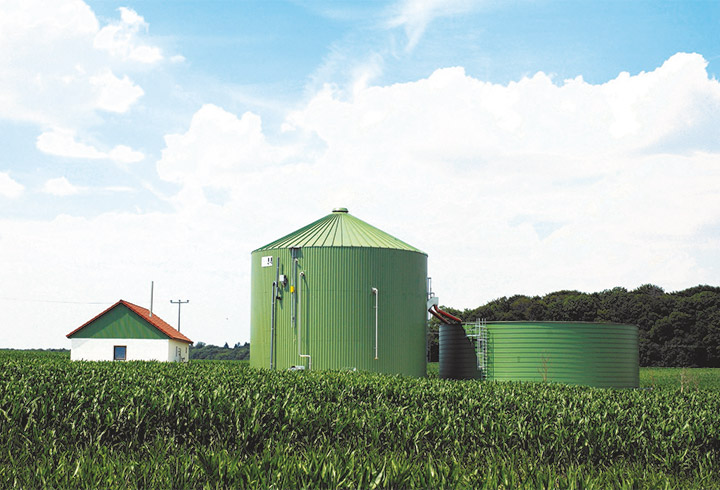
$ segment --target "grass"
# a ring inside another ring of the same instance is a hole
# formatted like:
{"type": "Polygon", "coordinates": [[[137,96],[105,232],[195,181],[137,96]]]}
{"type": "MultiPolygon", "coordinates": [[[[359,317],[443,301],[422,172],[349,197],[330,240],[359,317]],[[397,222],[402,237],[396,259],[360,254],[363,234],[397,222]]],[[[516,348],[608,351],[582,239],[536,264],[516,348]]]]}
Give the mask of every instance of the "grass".
{"type": "Polygon", "coordinates": [[[690,390],[720,390],[720,369],[704,368],[640,368],[640,384],[641,388],[663,389],[678,389],[682,392],[690,390]]]}
{"type": "MultiPolygon", "coordinates": [[[[680,389],[681,391],[690,390],[720,390],[720,369],[706,368],[640,368],[640,388],[649,389],[680,389]]],[[[438,378],[439,368],[439,363],[434,362],[427,365],[427,377],[433,379],[438,378]]]]}

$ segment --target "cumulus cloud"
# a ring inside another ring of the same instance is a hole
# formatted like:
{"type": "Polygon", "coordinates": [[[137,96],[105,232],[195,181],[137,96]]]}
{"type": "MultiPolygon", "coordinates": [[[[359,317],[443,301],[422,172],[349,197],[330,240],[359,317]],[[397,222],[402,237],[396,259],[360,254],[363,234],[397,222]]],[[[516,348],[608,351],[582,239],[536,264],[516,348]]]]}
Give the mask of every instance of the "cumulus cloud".
{"type": "Polygon", "coordinates": [[[49,2],[38,0],[6,1],[0,8],[0,118],[38,123],[47,126],[74,126],[85,123],[100,111],[127,112],[144,92],[132,81],[127,71],[134,66],[145,65],[159,56],[159,49],[140,41],[140,31],[146,29],[146,25],[140,16],[128,9],[121,9],[121,21],[102,28],[91,8],[81,0],[60,0],[49,2]]]}
{"type": "Polygon", "coordinates": [[[102,28],[95,36],[93,44],[95,48],[107,51],[112,55],[124,60],[136,61],[141,63],[150,64],[157,63],[163,59],[162,50],[158,47],[142,43],[138,38],[138,32],[147,32],[148,26],[143,17],[132,9],[120,7],[121,18],[119,22],[114,22],[102,28]]]}
{"type": "Polygon", "coordinates": [[[230,209],[249,209],[272,220],[249,224],[249,231],[269,241],[340,205],[429,253],[436,287],[457,306],[474,306],[501,294],[540,293],[567,288],[597,290],[621,284],[631,287],[650,281],[674,289],[712,280],[713,265],[700,260],[699,242],[718,241],[718,237],[700,237],[702,231],[720,225],[720,168],[717,163],[720,120],[720,96],[720,82],[707,76],[705,59],[696,54],[677,54],[653,71],[636,75],[622,74],[605,84],[593,85],[580,78],[557,82],[543,72],[506,85],[492,84],[467,75],[461,67],[440,69],[424,80],[383,86],[359,85],[350,95],[327,86],[283,121],[284,134],[295,134],[321,142],[280,159],[285,147],[266,136],[258,117],[246,114],[241,119],[215,106],[206,106],[194,116],[187,134],[169,135],[157,171],[162,178],[182,185],[178,198],[202,204],[202,189],[231,188],[230,209]]]}
{"type": "Polygon", "coordinates": [[[131,81],[126,74],[122,79],[116,77],[110,70],[106,70],[90,78],[89,81],[96,95],[95,103],[95,107],[109,112],[122,113],[126,112],[144,93],[142,89],[131,81]]]}
{"type": "Polygon", "coordinates": [[[591,157],[599,152],[640,151],[657,145],[681,131],[685,143],[697,149],[715,150],[720,139],[720,84],[707,76],[705,59],[695,54],[677,54],[655,71],[631,77],[626,73],[602,85],[589,84],[580,78],[557,84],[543,72],[507,85],[492,84],[470,77],[460,67],[439,69],[426,79],[384,87],[370,87],[353,94],[350,100],[328,87],[315,96],[305,108],[290,115],[288,120],[293,126],[315,132],[326,141],[344,140],[342,147],[366,148],[370,151],[412,153],[414,158],[423,160],[443,158],[452,162],[503,157],[520,153],[591,157]]]}
{"type": "MultiPolygon", "coordinates": [[[[0,287],[16,287],[12,277],[39,278],[17,294],[57,297],[60,290],[72,301],[97,293],[92,299],[113,302],[122,297],[146,305],[149,280],[168,285],[168,297],[192,298],[187,321],[190,338],[218,343],[233,338],[248,339],[249,255],[254,249],[320,217],[336,206],[347,206],[353,214],[427,252],[433,284],[442,302],[458,307],[474,307],[500,295],[544,293],[561,289],[593,291],[616,286],[634,287],[650,281],[670,290],[716,281],[720,270],[715,252],[720,246],[720,174],[718,142],[720,83],[707,75],[705,60],[700,55],[677,54],[655,70],[634,75],[623,74],[604,84],[589,84],[581,78],[557,82],[543,72],[503,86],[469,76],[462,68],[444,68],[421,80],[385,86],[359,85],[350,95],[326,86],[284,120],[282,134],[264,127],[259,116],[252,113],[237,115],[213,104],[200,107],[183,133],[168,134],[156,169],[160,178],[179,187],[167,213],[102,215],[91,219],[59,217],[51,222],[16,223],[0,220],[0,268],[7,279],[0,287]]],[[[57,337],[97,314],[97,306],[83,312],[63,312],[57,337]]],[[[15,314],[29,324],[42,325],[51,312],[15,314]]],[[[173,312],[157,313],[172,321],[173,312]]]]}
{"type": "Polygon", "coordinates": [[[145,157],[143,153],[132,149],[131,147],[124,145],[117,145],[109,151],[107,155],[110,159],[120,163],[135,163],[143,160],[145,157]]]}
{"type": "Polygon", "coordinates": [[[77,142],[75,138],[75,132],[72,130],[57,128],[50,131],[46,131],[39,135],[36,141],[36,145],[39,150],[45,153],[58,156],[77,158],[97,159],[104,158],[105,154],[101,152],[92,146],[77,142]]]}
{"type": "Polygon", "coordinates": [[[263,134],[260,117],[250,112],[246,113],[240,118],[212,104],[205,104],[193,115],[188,131],[183,134],[171,134],[165,136],[165,147],[157,167],[159,176],[165,180],[172,182],[204,186],[230,187],[234,185],[242,174],[263,168],[264,166],[282,162],[287,157],[288,149],[271,145],[263,134]]]}
{"type": "Polygon", "coordinates": [[[44,153],[52,155],[71,158],[90,159],[109,159],[121,163],[132,163],[140,161],[145,158],[143,154],[125,145],[118,145],[108,152],[104,152],[99,150],[93,146],[76,141],[76,131],[64,128],[55,128],[51,130],[41,133],[36,140],[36,147],[44,153]]]}
{"type": "Polygon", "coordinates": [[[43,192],[57,196],[67,196],[74,195],[80,192],[82,190],[71,183],[64,177],[57,178],[47,180],[43,187],[43,192]]]}
{"type": "Polygon", "coordinates": [[[42,32],[43,38],[49,41],[55,41],[74,36],[92,35],[98,30],[99,26],[97,19],[89,6],[80,0],[61,1],[46,3],[36,0],[8,0],[3,3],[3,16],[0,16],[0,37],[3,41],[2,45],[13,43],[22,44],[17,41],[32,42],[35,35],[42,32]]]}
{"type": "Polygon", "coordinates": [[[102,26],[91,8],[81,0],[56,0],[49,2],[38,0],[11,1],[0,4],[0,119],[28,122],[43,128],[67,128],[59,130],[46,131],[38,137],[37,147],[43,152],[74,158],[108,159],[123,163],[138,162],[145,156],[122,144],[108,150],[99,150],[93,146],[75,141],[90,127],[100,125],[108,115],[128,114],[146,92],[133,79],[133,72],[157,65],[164,58],[162,52],[147,36],[148,25],[142,17],[130,8],[119,8],[120,19],[102,26]]]}
{"type": "Polygon", "coordinates": [[[0,172],[0,196],[12,199],[20,197],[23,193],[25,188],[23,185],[12,179],[8,173],[4,172],[0,172]]]}

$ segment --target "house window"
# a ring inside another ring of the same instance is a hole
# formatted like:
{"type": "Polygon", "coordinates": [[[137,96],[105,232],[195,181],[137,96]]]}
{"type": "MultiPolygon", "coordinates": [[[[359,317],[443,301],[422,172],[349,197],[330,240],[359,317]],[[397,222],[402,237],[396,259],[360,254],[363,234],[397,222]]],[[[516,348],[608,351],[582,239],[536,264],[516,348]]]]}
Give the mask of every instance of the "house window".
{"type": "Polygon", "coordinates": [[[126,360],[126,346],[114,346],[114,355],[113,359],[116,360],[126,360]]]}

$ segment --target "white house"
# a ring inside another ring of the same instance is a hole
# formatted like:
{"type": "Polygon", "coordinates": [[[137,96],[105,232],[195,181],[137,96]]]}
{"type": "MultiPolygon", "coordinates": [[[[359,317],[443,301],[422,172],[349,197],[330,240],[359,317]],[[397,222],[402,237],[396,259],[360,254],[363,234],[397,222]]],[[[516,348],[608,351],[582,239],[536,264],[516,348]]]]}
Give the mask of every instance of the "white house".
{"type": "Polygon", "coordinates": [[[123,300],[120,301],[68,334],[67,338],[71,339],[71,360],[151,360],[177,362],[187,362],[189,357],[189,345],[194,342],[148,310],[123,300]]]}

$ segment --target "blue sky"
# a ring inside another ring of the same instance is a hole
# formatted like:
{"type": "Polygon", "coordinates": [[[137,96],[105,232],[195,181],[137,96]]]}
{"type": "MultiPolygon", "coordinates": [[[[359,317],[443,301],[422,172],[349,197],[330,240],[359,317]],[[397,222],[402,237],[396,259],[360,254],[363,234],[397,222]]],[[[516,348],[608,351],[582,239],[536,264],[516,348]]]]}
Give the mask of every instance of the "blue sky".
{"type": "Polygon", "coordinates": [[[127,6],[141,13],[151,26],[153,35],[162,37],[191,60],[194,69],[232,83],[263,87],[278,83],[292,92],[301,90],[334,49],[360,56],[379,52],[387,55],[387,73],[381,79],[382,83],[413,80],[427,75],[439,67],[462,65],[469,74],[492,82],[505,83],[542,70],[564,79],[582,75],[587,81],[595,83],[607,81],[622,71],[633,73],[653,69],[676,52],[701,52],[710,62],[709,73],[716,75],[713,66],[720,55],[716,33],[720,5],[713,1],[526,1],[492,2],[457,2],[460,13],[439,16],[428,21],[429,26],[411,52],[404,52],[408,42],[402,28],[390,29],[388,24],[402,4],[378,1],[360,2],[297,2],[272,0],[265,2],[240,1],[176,2],[169,9],[166,2],[148,1],[122,3],[106,1],[90,2],[100,17],[116,18],[118,6],[127,6]]]}
{"type": "Polygon", "coordinates": [[[322,216],[336,206],[347,206],[353,214],[428,252],[433,283],[444,304],[470,308],[505,294],[541,294],[560,289],[599,290],[616,286],[633,288],[650,281],[672,291],[701,283],[717,284],[720,235],[720,37],[720,3],[713,1],[450,1],[420,0],[351,2],[273,1],[55,1],[0,2],[0,237],[0,309],[19,336],[0,333],[0,347],[65,346],[64,334],[121,298],[146,306],[150,280],[155,280],[160,315],[172,323],[175,315],[168,299],[191,298],[182,323],[192,340],[219,343],[249,340],[249,257],[255,248],[322,216]],[[458,232],[453,244],[429,230],[439,226],[458,232]]]}

